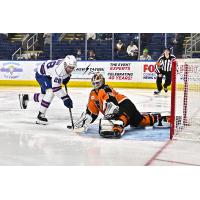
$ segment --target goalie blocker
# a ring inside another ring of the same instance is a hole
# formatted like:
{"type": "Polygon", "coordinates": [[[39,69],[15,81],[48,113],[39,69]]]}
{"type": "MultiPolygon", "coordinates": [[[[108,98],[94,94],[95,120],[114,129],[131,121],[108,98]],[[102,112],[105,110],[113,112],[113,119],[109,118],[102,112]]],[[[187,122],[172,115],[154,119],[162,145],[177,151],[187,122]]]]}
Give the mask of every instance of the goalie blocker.
{"type": "Polygon", "coordinates": [[[104,114],[104,119],[110,121],[101,121],[100,130],[99,132],[102,137],[109,138],[120,138],[124,133],[124,128],[129,125],[134,127],[141,126],[143,127],[148,126],[153,126],[157,122],[158,122],[161,116],[160,113],[140,113],[135,106],[131,100],[124,95],[117,92],[112,88],[108,85],[105,84],[105,79],[101,73],[95,73],[91,80],[94,89],[90,92],[89,99],[86,110],[81,116],[79,120],[74,124],[76,128],[84,128],[85,132],[88,129],[89,125],[95,121],[100,113],[104,114]],[[102,127],[103,124],[103,129],[102,127]]]}

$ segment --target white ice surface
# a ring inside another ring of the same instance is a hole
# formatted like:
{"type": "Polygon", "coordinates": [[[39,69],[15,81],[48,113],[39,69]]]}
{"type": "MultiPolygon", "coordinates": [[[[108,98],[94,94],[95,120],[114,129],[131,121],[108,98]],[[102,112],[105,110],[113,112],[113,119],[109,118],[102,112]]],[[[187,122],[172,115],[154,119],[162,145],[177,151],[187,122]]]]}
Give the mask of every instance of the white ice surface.
{"type": "MultiPolygon", "coordinates": [[[[91,127],[89,133],[79,135],[75,134],[66,128],[70,123],[69,112],[64,106],[61,100],[55,97],[46,115],[50,123],[45,126],[35,124],[36,117],[38,113],[39,104],[32,101],[29,102],[28,109],[22,111],[19,106],[18,93],[27,93],[32,94],[39,91],[38,88],[26,87],[27,88],[7,87],[0,87],[0,165],[145,165],[148,160],[165,144],[169,137],[169,130],[130,130],[120,139],[103,139],[98,135],[95,124],[91,127]]],[[[153,90],[125,89],[118,89],[118,91],[128,96],[135,104],[141,112],[146,112],[169,111],[170,106],[170,95],[163,95],[156,97],[152,95],[153,90]]],[[[161,165],[182,165],[182,163],[195,164],[200,164],[200,144],[195,142],[195,152],[192,148],[192,143],[186,142],[189,146],[185,150],[187,155],[185,159],[179,156],[183,150],[181,145],[176,145],[180,141],[174,141],[169,147],[169,151],[165,150],[157,157],[163,159],[152,161],[152,164],[161,165]],[[168,162],[172,157],[174,161],[178,160],[180,162],[168,162]],[[191,152],[192,154],[192,159],[188,159],[191,152]]],[[[74,107],[72,110],[75,121],[85,109],[90,89],[88,88],[69,88],[69,93],[74,102],[74,107]]]]}

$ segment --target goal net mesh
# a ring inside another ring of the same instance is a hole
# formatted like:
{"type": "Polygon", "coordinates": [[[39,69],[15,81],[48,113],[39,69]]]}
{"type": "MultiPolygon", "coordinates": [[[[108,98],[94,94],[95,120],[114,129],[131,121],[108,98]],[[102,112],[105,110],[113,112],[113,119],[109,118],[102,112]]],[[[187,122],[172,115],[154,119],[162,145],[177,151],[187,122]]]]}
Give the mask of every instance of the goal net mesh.
{"type": "Polygon", "coordinates": [[[200,139],[200,59],[185,59],[179,62],[178,60],[178,64],[176,70],[175,103],[175,118],[174,136],[176,137],[188,139],[200,139]]]}

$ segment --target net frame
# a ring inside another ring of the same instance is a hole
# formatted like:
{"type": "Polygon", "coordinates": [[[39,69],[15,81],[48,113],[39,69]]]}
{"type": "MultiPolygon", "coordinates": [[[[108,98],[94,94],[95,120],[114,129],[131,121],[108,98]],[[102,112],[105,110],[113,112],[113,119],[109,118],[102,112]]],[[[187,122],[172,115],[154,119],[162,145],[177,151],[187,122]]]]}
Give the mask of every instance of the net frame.
{"type": "Polygon", "coordinates": [[[180,61],[172,60],[172,72],[171,95],[171,117],[170,140],[176,135],[183,137],[189,138],[196,138],[200,139],[200,81],[200,59],[181,59],[180,61]]]}

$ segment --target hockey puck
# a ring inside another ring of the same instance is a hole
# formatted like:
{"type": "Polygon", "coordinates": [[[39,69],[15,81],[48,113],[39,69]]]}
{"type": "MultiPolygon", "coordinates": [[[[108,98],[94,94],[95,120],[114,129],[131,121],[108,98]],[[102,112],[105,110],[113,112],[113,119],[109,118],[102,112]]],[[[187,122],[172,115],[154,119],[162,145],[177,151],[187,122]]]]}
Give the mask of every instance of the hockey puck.
{"type": "Polygon", "coordinates": [[[67,126],[68,129],[72,129],[72,126],[67,126]]]}

